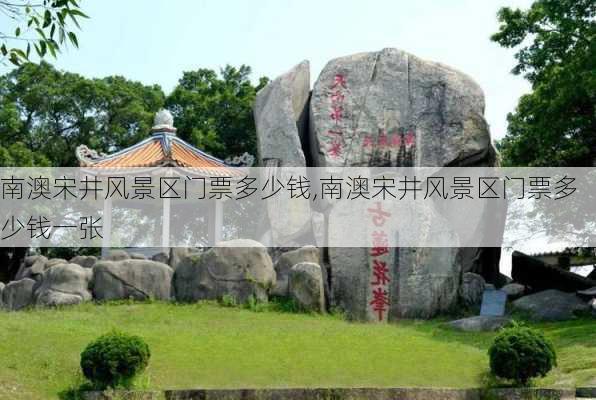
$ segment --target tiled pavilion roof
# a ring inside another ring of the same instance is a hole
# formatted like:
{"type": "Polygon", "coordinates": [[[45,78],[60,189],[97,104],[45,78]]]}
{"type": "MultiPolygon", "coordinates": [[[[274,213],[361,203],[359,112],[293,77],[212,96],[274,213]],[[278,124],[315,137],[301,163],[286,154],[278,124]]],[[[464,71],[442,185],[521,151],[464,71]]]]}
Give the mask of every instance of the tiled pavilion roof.
{"type": "Polygon", "coordinates": [[[207,173],[217,168],[233,169],[220,160],[198,149],[176,136],[171,114],[163,109],[156,116],[151,136],[132,146],[109,155],[99,154],[84,145],[78,147],[76,153],[81,167],[92,168],[122,168],[174,166],[190,168],[207,173]]]}

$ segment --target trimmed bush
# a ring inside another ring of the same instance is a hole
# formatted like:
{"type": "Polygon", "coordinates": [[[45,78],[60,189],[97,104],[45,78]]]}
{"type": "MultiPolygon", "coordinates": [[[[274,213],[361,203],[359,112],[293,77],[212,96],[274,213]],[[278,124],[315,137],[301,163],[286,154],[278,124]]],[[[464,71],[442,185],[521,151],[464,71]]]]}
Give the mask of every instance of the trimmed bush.
{"type": "Polygon", "coordinates": [[[122,387],[129,388],[135,376],[141,372],[147,367],[150,357],[150,351],[148,346],[142,338],[115,331],[104,335],[89,344],[81,354],[81,368],[86,378],[90,380],[95,387],[99,389],[122,387]]]}
{"type": "Polygon", "coordinates": [[[503,329],[495,338],[493,343],[489,349],[490,367],[492,374],[498,377],[511,380],[520,385],[525,385],[533,378],[546,375],[556,364],[556,354],[553,345],[544,336],[541,332],[515,323],[513,326],[503,329]]]}

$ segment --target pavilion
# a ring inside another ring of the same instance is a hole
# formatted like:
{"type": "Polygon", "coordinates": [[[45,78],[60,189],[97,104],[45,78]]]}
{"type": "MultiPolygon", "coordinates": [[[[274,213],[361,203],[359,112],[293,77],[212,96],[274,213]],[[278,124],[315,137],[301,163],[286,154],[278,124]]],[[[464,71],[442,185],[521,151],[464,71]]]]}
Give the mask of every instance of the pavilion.
{"type": "MultiPolygon", "coordinates": [[[[80,166],[91,172],[106,170],[136,168],[182,167],[192,169],[193,173],[207,177],[212,176],[214,171],[229,171],[233,173],[233,167],[229,166],[223,161],[200,150],[178,137],[173,122],[173,117],[169,111],[163,109],[156,113],[150,136],[134,145],[111,154],[101,154],[82,145],[75,150],[80,166]]],[[[214,243],[221,239],[222,209],[221,201],[212,201],[209,216],[209,236],[214,243]]],[[[102,256],[107,254],[111,246],[112,216],[112,199],[106,199],[103,204],[103,225],[102,256]]],[[[162,199],[162,217],[161,248],[155,252],[167,250],[170,246],[169,240],[170,234],[170,198],[162,199]]]]}

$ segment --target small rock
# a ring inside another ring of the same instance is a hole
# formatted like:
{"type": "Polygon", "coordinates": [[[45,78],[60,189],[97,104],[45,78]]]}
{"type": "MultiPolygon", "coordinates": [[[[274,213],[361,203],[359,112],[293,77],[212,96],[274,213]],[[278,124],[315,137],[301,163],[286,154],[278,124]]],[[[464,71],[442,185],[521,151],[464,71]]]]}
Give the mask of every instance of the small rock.
{"type": "Polygon", "coordinates": [[[464,305],[469,306],[477,306],[481,304],[484,290],[485,290],[485,281],[483,277],[475,273],[467,272],[462,275],[462,282],[459,293],[461,299],[464,305]]]}
{"type": "Polygon", "coordinates": [[[532,319],[542,321],[561,321],[575,318],[577,312],[585,312],[589,310],[589,306],[573,293],[568,293],[553,289],[550,289],[526,296],[514,301],[512,304],[514,310],[528,313],[532,319]]]}
{"type": "Polygon", "coordinates": [[[509,323],[510,319],[506,317],[492,316],[473,316],[475,317],[466,318],[453,321],[449,322],[448,325],[453,328],[458,330],[465,331],[473,332],[488,331],[495,331],[503,327],[509,323]]]}
{"type": "Polygon", "coordinates": [[[306,262],[319,264],[320,260],[320,256],[319,249],[313,246],[306,246],[301,248],[283,253],[279,258],[274,267],[275,268],[277,280],[272,290],[272,294],[280,296],[288,296],[288,276],[293,266],[302,262],[306,262]]]}
{"type": "Polygon", "coordinates": [[[7,284],[2,292],[2,302],[5,308],[12,311],[18,311],[32,305],[33,301],[33,293],[36,282],[35,280],[29,278],[25,278],[20,280],[11,282],[7,284]]]}
{"type": "Polygon", "coordinates": [[[324,294],[323,277],[321,268],[318,264],[310,262],[302,262],[293,266],[290,271],[288,279],[288,289],[290,298],[297,302],[299,306],[308,311],[324,312],[325,308],[324,294]]]}
{"type": "Polygon", "coordinates": [[[507,293],[508,300],[513,300],[517,299],[521,297],[525,294],[525,286],[517,283],[509,283],[501,288],[501,290],[507,293]]]}
{"type": "Polygon", "coordinates": [[[79,265],[85,268],[91,268],[96,264],[98,260],[97,257],[93,256],[87,256],[79,255],[74,257],[68,262],[70,263],[79,265]]]}

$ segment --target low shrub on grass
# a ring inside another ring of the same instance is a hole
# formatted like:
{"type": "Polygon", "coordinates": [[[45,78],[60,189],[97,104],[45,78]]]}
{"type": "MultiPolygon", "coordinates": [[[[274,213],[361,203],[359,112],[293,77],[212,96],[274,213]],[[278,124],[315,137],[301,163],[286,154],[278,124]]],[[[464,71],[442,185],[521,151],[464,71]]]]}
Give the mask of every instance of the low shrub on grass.
{"type": "Polygon", "coordinates": [[[495,338],[489,349],[490,365],[491,373],[497,377],[510,380],[519,385],[527,385],[531,379],[540,376],[545,376],[556,364],[556,354],[553,345],[544,336],[541,332],[518,324],[514,324],[502,330],[495,338]]]}
{"type": "Polygon", "coordinates": [[[147,367],[150,357],[150,351],[148,346],[142,338],[115,331],[100,337],[88,345],[81,355],[81,367],[84,375],[98,389],[122,387],[127,388],[131,386],[133,379],[147,367]]]}

